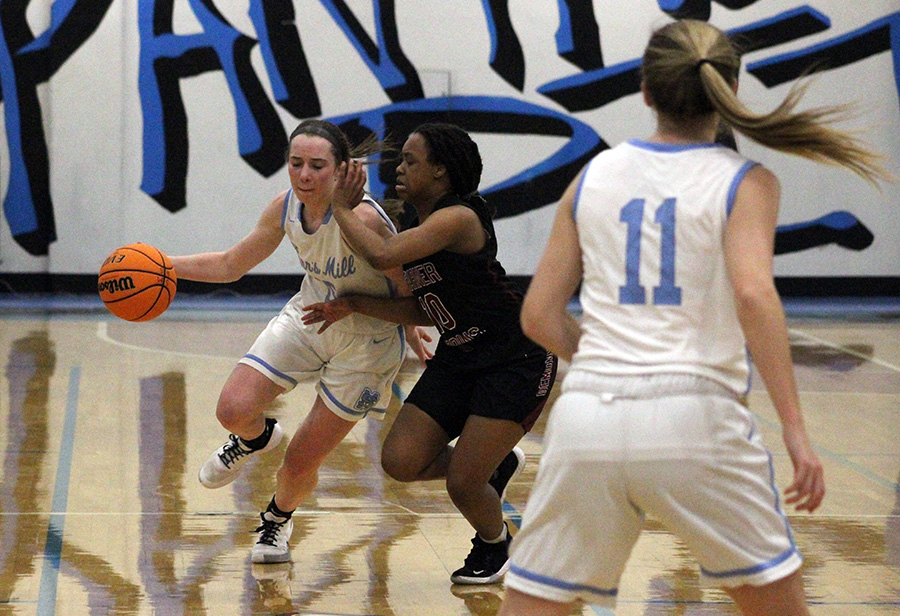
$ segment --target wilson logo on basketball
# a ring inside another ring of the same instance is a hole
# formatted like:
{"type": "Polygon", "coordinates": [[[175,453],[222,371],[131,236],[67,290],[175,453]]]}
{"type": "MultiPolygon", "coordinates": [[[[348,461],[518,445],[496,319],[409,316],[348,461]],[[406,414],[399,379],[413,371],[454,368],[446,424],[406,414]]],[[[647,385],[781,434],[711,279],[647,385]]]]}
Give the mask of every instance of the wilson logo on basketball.
{"type": "Polygon", "coordinates": [[[124,276],[122,277],[110,280],[106,280],[98,284],[98,292],[102,293],[104,292],[115,293],[135,289],[135,285],[131,276],[124,276]]]}
{"type": "Polygon", "coordinates": [[[156,318],[166,310],[176,293],[177,277],[172,263],[168,256],[155,247],[138,242],[118,248],[106,258],[100,269],[98,277],[98,292],[104,304],[113,315],[128,321],[146,321],[156,318]]]}

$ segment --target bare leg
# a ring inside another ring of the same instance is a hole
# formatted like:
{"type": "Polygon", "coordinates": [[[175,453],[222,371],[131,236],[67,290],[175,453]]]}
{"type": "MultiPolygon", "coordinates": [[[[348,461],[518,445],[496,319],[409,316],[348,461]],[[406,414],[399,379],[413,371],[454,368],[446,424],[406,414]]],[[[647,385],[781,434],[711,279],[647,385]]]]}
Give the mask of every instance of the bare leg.
{"type": "Polygon", "coordinates": [[[447,490],[453,502],[467,520],[484,540],[491,540],[503,533],[503,512],[499,495],[488,483],[493,472],[524,434],[523,428],[514,421],[470,416],[453,450],[447,475],[447,490]]]}
{"type": "Polygon", "coordinates": [[[801,569],[787,577],[763,586],[745,586],[725,589],[739,607],[744,616],[809,616],[802,580],[801,569]]]}
{"type": "Polygon", "coordinates": [[[312,409],[295,433],[287,448],[284,461],[277,474],[277,485],[275,497],[276,506],[283,511],[289,512],[295,509],[312,493],[318,482],[318,470],[327,456],[346,436],[355,424],[339,417],[329,409],[318,395],[312,409]]]}
{"type": "Polygon", "coordinates": [[[548,600],[523,593],[511,588],[507,588],[506,596],[496,616],[567,616],[571,611],[573,603],[561,603],[548,600]]]}
{"type": "Polygon", "coordinates": [[[431,417],[415,406],[406,404],[401,409],[385,441],[382,452],[382,466],[387,474],[398,481],[408,482],[446,478],[448,492],[455,505],[483,539],[492,540],[503,532],[502,506],[498,494],[488,483],[492,473],[524,434],[523,428],[515,422],[474,416],[469,418],[455,446],[448,446],[449,437],[431,417]]]}
{"type": "Polygon", "coordinates": [[[385,440],[382,450],[382,467],[389,476],[398,481],[408,482],[446,478],[453,448],[448,446],[450,439],[446,433],[430,416],[414,405],[403,404],[385,440]]]}
{"type": "Polygon", "coordinates": [[[283,393],[284,389],[253,368],[244,364],[237,364],[223,388],[218,401],[216,415],[221,425],[230,432],[246,440],[251,440],[261,435],[265,429],[264,412],[279,395],[283,393]]]}

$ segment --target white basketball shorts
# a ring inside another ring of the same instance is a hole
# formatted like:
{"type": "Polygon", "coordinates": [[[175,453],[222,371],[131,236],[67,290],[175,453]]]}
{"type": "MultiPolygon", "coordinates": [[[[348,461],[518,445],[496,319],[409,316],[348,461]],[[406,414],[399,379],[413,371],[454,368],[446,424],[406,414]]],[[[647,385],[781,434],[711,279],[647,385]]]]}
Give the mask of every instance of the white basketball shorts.
{"type": "Polygon", "coordinates": [[[570,373],[549,418],[539,470],[523,518],[522,528],[511,545],[511,568],[504,584],[527,594],[566,603],[579,599],[592,604],[614,607],[620,577],[647,515],[651,515],[683,541],[700,565],[702,583],[716,586],[765,585],[797,571],[802,562],[780,503],[769,453],[762,444],[751,413],[726,388],[701,377],[663,375],[644,378],[636,398],[601,390],[588,374],[570,373]],[[684,381],[689,386],[672,388],[666,380],[684,381]],[[658,394],[660,381],[664,391],[679,393],[658,394]]]}
{"type": "Polygon", "coordinates": [[[362,334],[350,333],[331,327],[321,334],[316,333],[321,324],[306,325],[301,321],[302,312],[296,302],[290,302],[266,327],[240,362],[254,368],[289,392],[300,381],[318,376],[316,391],[331,411],[348,421],[356,421],[368,415],[382,419],[391,400],[392,386],[405,355],[405,340],[402,326],[392,327],[383,332],[362,334]]]}

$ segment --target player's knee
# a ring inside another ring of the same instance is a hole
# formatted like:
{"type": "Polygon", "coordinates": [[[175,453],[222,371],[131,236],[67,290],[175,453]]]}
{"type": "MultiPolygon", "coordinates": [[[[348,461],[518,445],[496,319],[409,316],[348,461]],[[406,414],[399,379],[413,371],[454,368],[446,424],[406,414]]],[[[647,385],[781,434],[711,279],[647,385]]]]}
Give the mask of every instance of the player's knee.
{"type": "Polygon", "coordinates": [[[412,482],[416,480],[418,476],[417,470],[411,467],[406,459],[396,452],[388,449],[383,449],[381,459],[381,465],[383,470],[388,476],[397,481],[404,482],[412,482]]]}
{"type": "Polygon", "coordinates": [[[232,395],[228,395],[227,392],[223,392],[218,401],[216,411],[216,417],[220,424],[227,430],[234,433],[242,432],[244,427],[255,419],[255,412],[253,406],[246,401],[232,395]]]}
{"type": "Polygon", "coordinates": [[[456,506],[464,508],[470,503],[474,502],[477,497],[480,486],[475,485],[470,476],[464,473],[455,473],[451,470],[448,474],[446,480],[446,489],[451,499],[456,506]]]}

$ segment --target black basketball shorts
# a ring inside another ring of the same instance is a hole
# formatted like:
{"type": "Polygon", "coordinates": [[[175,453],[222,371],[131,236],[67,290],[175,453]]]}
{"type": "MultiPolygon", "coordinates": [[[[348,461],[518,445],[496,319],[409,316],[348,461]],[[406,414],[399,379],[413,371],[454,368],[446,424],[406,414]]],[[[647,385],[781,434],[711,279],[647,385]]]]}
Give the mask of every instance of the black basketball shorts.
{"type": "Polygon", "coordinates": [[[536,346],[527,352],[513,357],[509,361],[486,367],[473,368],[443,361],[437,356],[431,360],[406,400],[432,417],[452,438],[458,437],[470,415],[509,420],[519,423],[527,433],[541,414],[555,380],[558,363],[556,356],[536,346]]]}

